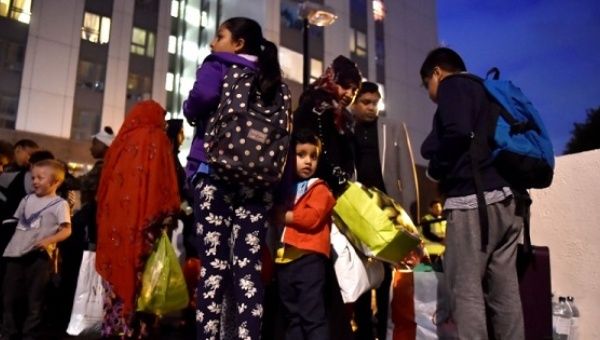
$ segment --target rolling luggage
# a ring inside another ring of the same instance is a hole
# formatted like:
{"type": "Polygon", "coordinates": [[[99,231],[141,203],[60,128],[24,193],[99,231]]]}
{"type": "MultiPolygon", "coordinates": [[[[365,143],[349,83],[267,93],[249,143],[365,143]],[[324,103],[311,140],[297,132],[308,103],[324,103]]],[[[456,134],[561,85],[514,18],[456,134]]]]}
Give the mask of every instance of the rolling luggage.
{"type": "Polygon", "coordinates": [[[552,339],[552,296],[549,248],[544,246],[531,246],[529,223],[529,206],[532,200],[524,201],[525,206],[522,211],[524,220],[524,231],[523,244],[518,245],[517,256],[517,268],[520,294],[523,312],[525,331],[525,338],[528,340],[537,340],[552,339]]]}

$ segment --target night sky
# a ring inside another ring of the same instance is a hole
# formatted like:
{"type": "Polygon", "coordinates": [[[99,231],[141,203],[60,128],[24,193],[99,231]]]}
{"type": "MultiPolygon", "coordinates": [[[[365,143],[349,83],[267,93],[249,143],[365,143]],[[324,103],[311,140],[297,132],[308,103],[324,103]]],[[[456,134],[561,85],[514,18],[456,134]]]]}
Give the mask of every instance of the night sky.
{"type": "Polygon", "coordinates": [[[437,0],[439,40],[441,44],[455,50],[461,54],[469,71],[481,75],[494,65],[501,69],[501,78],[510,79],[524,91],[542,115],[554,144],[555,154],[560,155],[569,139],[574,122],[584,122],[587,109],[600,107],[600,0],[495,0],[491,1],[463,0],[437,0]]]}

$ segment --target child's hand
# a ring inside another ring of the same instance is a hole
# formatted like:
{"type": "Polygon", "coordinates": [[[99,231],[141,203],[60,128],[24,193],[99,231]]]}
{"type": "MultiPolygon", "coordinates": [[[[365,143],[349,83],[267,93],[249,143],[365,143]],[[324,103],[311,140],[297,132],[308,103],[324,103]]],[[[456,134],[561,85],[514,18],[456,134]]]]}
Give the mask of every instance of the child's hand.
{"type": "Polygon", "coordinates": [[[51,241],[46,238],[41,240],[35,245],[35,248],[37,248],[41,250],[47,250],[52,243],[51,241]]]}

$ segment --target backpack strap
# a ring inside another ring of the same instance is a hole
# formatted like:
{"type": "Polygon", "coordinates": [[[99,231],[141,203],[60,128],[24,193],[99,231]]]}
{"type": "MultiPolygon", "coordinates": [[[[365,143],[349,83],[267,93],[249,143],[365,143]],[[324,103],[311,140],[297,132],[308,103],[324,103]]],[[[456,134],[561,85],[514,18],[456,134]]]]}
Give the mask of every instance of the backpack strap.
{"type": "Polygon", "coordinates": [[[532,203],[531,198],[529,194],[526,190],[522,190],[512,189],[516,205],[515,215],[523,218],[524,225],[523,234],[523,250],[526,255],[532,255],[533,249],[531,242],[530,229],[530,207],[532,203]]]}
{"type": "MultiPolygon", "coordinates": [[[[488,137],[488,133],[493,133],[493,129],[487,132],[476,130],[471,133],[471,142],[469,150],[473,177],[477,200],[478,212],[481,230],[481,250],[486,251],[489,238],[489,220],[482,176],[480,170],[479,161],[484,155],[480,154],[483,145],[486,141],[488,137]]],[[[488,99],[489,107],[488,114],[477,119],[490,119],[489,124],[495,124],[497,117],[501,116],[511,125],[511,133],[518,133],[524,129],[528,129],[529,122],[519,122],[493,98],[487,91],[483,79],[475,75],[466,73],[462,73],[456,75],[474,80],[479,83],[483,87],[488,99]]],[[[497,68],[493,68],[487,74],[488,78],[491,74],[494,79],[498,79],[500,72],[497,68]]],[[[528,217],[522,216],[526,222],[526,238],[529,238],[529,234],[528,217]]],[[[530,249],[530,241],[528,241],[529,246],[526,249],[530,249]]],[[[523,210],[522,214],[527,215],[523,210]]],[[[475,125],[479,127],[480,123],[475,125]]]]}
{"type": "Polygon", "coordinates": [[[476,192],[478,212],[481,231],[481,250],[485,251],[488,243],[489,235],[489,220],[483,187],[483,182],[478,161],[479,159],[477,149],[479,143],[483,138],[479,136],[480,135],[473,132],[471,134],[471,144],[469,150],[469,155],[471,160],[472,172],[476,192]]]}

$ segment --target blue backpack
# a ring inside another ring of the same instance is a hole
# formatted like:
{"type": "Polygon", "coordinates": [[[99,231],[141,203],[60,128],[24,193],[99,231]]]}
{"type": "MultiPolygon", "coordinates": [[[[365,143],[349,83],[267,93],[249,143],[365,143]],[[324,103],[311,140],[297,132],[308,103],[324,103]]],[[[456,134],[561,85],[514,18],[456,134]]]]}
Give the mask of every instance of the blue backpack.
{"type": "Polygon", "coordinates": [[[546,188],[552,183],[555,162],[553,146],[543,122],[538,112],[519,87],[515,86],[510,80],[499,80],[500,71],[496,68],[492,68],[487,74],[486,79],[470,76],[482,83],[491,101],[491,116],[493,127],[493,139],[494,143],[493,152],[494,165],[502,176],[514,187],[519,189],[540,188],[546,188]]]}
{"type": "MultiPolygon", "coordinates": [[[[486,153],[488,141],[492,140],[492,153],[494,165],[501,176],[509,182],[514,194],[521,198],[517,200],[517,206],[523,205],[524,200],[529,200],[527,207],[531,203],[525,189],[534,188],[545,188],[551,185],[554,172],[554,154],[553,147],[546,129],[538,112],[521,90],[510,81],[499,79],[500,71],[496,68],[492,68],[487,74],[485,80],[470,74],[461,74],[480,83],[485,89],[490,101],[490,112],[485,118],[485,125],[486,131],[474,131],[470,152],[477,198],[482,240],[482,251],[486,248],[488,240],[488,230],[489,222],[483,190],[483,184],[478,162],[482,153],[486,153]]],[[[528,217],[523,214],[524,222],[528,225],[528,217]]],[[[530,244],[528,232],[525,241],[530,244]]]]}

